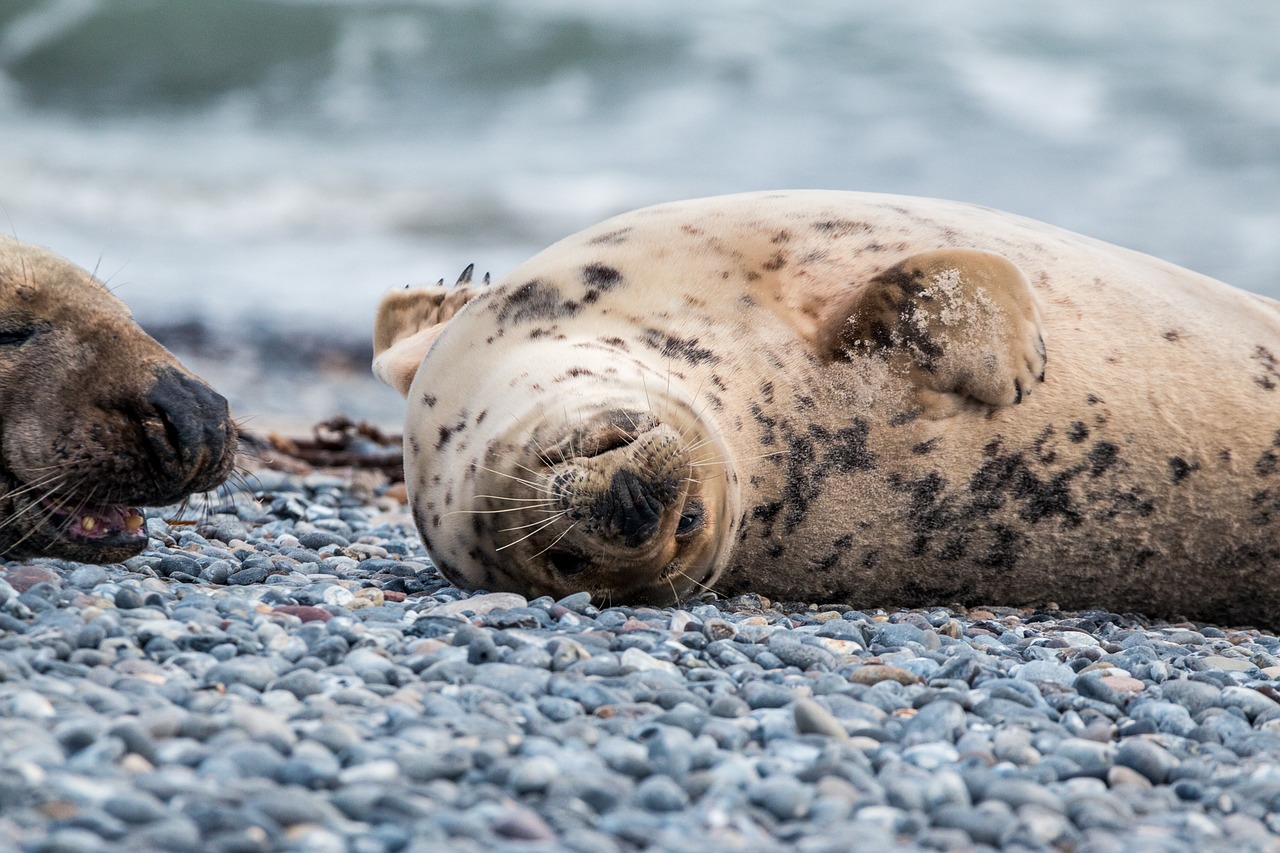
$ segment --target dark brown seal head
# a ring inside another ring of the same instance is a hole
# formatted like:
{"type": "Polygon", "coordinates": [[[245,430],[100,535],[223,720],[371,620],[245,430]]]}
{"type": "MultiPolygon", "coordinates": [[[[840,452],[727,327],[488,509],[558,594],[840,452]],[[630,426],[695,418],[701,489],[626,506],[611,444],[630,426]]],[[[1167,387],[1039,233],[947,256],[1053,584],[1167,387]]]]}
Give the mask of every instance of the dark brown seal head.
{"type": "Polygon", "coordinates": [[[166,505],[221,484],[233,468],[236,435],[225,400],[192,374],[135,323],[127,307],[93,276],[48,251],[0,237],[0,555],[11,558],[45,555],[90,562],[114,562],[140,552],[148,541],[139,505],[166,505]]]}

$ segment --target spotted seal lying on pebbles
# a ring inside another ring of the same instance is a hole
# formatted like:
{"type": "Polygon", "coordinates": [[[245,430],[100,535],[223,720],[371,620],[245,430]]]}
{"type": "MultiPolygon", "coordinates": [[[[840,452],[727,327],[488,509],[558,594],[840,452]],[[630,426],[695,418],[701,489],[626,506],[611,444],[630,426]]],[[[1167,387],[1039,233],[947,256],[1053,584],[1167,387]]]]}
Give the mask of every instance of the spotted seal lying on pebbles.
{"type": "Polygon", "coordinates": [[[87,562],[114,562],[140,552],[148,540],[138,505],[165,505],[221,484],[232,470],[236,442],[226,400],[183,368],[175,358],[136,324],[126,306],[88,272],[45,250],[8,238],[0,238],[0,555],[10,558],[51,555],[87,562]]]}
{"type": "Polygon", "coordinates": [[[707,589],[870,606],[957,602],[1042,604],[1279,625],[1280,621],[1280,305],[1162,261],[1007,213],[955,202],[859,193],[798,191],[739,195],[659,205],[608,220],[547,248],[491,287],[421,288],[392,292],[381,303],[375,334],[375,373],[407,397],[405,463],[413,513],[425,545],[445,576],[461,586],[557,595],[586,589],[604,600],[667,602],[707,589]]]}

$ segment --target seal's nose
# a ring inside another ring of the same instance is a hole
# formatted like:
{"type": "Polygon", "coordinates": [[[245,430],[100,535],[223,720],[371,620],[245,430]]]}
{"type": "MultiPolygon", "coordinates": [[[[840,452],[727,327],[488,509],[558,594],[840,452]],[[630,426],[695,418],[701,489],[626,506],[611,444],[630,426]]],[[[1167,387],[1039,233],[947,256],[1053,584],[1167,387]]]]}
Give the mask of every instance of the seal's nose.
{"type": "Polygon", "coordinates": [[[219,484],[225,473],[223,464],[234,436],[227,400],[201,381],[171,366],[158,370],[156,381],[145,399],[155,415],[142,419],[144,436],[161,472],[180,475],[183,493],[206,490],[219,484]]]}
{"type": "Polygon", "coordinates": [[[625,544],[629,547],[637,547],[650,539],[658,530],[662,517],[663,503],[652,487],[630,470],[622,468],[614,473],[609,489],[602,494],[601,499],[606,505],[601,507],[598,516],[605,520],[606,524],[624,537],[625,544]]]}

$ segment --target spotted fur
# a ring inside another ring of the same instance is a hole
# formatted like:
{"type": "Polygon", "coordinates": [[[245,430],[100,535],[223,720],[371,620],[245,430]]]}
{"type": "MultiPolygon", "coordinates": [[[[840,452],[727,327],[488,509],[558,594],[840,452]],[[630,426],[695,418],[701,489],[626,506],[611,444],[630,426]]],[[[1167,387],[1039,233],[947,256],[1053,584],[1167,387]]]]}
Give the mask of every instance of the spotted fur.
{"type": "Polygon", "coordinates": [[[603,600],[669,601],[707,589],[873,606],[963,603],[1048,604],[1275,626],[1280,623],[1280,359],[1280,316],[1275,303],[1154,259],[991,209],[928,199],[809,191],[721,197],[669,204],[617,217],[553,245],[489,288],[418,290],[416,315],[397,296],[378,323],[379,372],[410,400],[406,448],[411,498],[425,543],[440,569],[458,584],[559,595],[586,588],[603,600]],[[449,303],[453,319],[404,321],[449,303]]]}

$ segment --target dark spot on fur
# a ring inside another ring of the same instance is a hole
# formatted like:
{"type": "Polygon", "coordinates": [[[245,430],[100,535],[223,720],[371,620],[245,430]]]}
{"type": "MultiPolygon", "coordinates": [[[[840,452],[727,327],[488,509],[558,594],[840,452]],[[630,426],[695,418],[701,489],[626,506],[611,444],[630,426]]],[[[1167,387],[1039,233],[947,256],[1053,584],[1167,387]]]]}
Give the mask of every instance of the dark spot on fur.
{"type": "Polygon", "coordinates": [[[620,245],[627,242],[627,236],[632,229],[629,227],[624,227],[596,237],[588,241],[588,245],[620,245]]]}
{"type": "Polygon", "coordinates": [[[761,426],[761,430],[760,443],[767,446],[772,446],[776,443],[775,429],[777,420],[765,414],[758,404],[752,402],[750,409],[752,416],[761,426]]]}
{"type": "Polygon", "coordinates": [[[1048,445],[1057,432],[1052,425],[1047,425],[1036,438],[1032,446],[1037,459],[1041,464],[1049,465],[1056,461],[1057,451],[1048,445]]]}
{"type": "Polygon", "coordinates": [[[422,396],[422,402],[429,408],[434,408],[438,401],[437,397],[428,393],[422,396]]]}
{"type": "Polygon", "coordinates": [[[789,451],[786,457],[786,473],[784,530],[790,533],[804,521],[811,505],[821,493],[827,479],[833,473],[848,473],[875,469],[877,456],[867,447],[868,424],[860,419],[855,419],[850,427],[838,429],[833,433],[818,425],[809,425],[808,435],[788,434],[786,440],[789,451]]]}
{"type": "Polygon", "coordinates": [[[840,561],[841,555],[838,551],[829,554],[817,561],[812,563],[814,571],[821,573],[828,572],[837,566],[840,561]]]}
{"type": "Polygon", "coordinates": [[[911,410],[898,412],[891,416],[889,423],[891,427],[899,427],[911,423],[920,417],[921,412],[918,408],[911,410]]]}
{"type": "Polygon", "coordinates": [[[717,374],[711,374],[710,379],[712,385],[721,391],[725,391],[728,387],[722,379],[717,374]]]}
{"type": "Polygon", "coordinates": [[[501,304],[497,316],[498,322],[506,324],[517,324],[534,321],[552,321],[574,316],[581,311],[581,305],[575,301],[562,299],[561,291],[556,287],[539,279],[534,279],[513,290],[501,304]]]}
{"type": "Polygon", "coordinates": [[[616,348],[625,352],[629,352],[629,347],[626,341],[621,338],[612,336],[610,337],[602,337],[597,340],[608,346],[616,348]]]}
{"type": "Polygon", "coordinates": [[[744,295],[739,297],[738,301],[740,305],[749,308],[754,308],[759,306],[755,299],[748,295],[744,295]]]}
{"type": "Polygon", "coordinates": [[[780,252],[775,254],[772,258],[762,264],[763,269],[771,272],[776,271],[782,268],[786,265],[786,257],[780,252]]]}
{"type": "Polygon", "coordinates": [[[790,241],[791,237],[790,233],[786,229],[778,231],[772,238],[770,242],[776,245],[785,243],[790,241]]]}
{"type": "Polygon", "coordinates": [[[1086,402],[1090,405],[1095,405],[1103,401],[1100,398],[1092,394],[1086,395],[1086,402]]]}
{"type": "Polygon", "coordinates": [[[842,219],[833,219],[814,222],[812,227],[826,235],[833,237],[843,237],[858,233],[869,233],[874,229],[869,223],[842,219]]]}
{"type": "Polygon", "coordinates": [[[745,273],[745,277],[748,282],[755,282],[761,279],[761,274],[753,270],[745,273]]]}
{"type": "Polygon", "coordinates": [[[594,304],[599,299],[600,291],[595,289],[588,289],[584,295],[582,301],[585,304],[594,304]]]}
{"type": "Polygon", "coordinates": [[[1257,361],[1262,369],[1262,373],[1254,377],[1254,382],[1266,391],[1274,390],[1280,382],[1280,366],[1275,355],[1265,346],[1257,345],[1252,356],[1253,360],[1257,361]]]}
{"type": "Polygon", "coordinates": [[[1089,437],[1089,428],[1081,421],[1074,421],[1071,425],[1066,434],[1068,439],[1074,443],[1081,443],[1089,437]]]}
{"type": "Polygon", "coordinates": [[[1163,333],[1163,338],[1168,341],[1173,342],[1179,342],[1182,338],[1182,333],[1176,329],[1172,329],[1163,333]]]}
{"type": "Polygon", "coordinates": [[[1255,473],[1259,476],[1269,476],[1275,472],[1277,465],[1277,456],[1272,450],[1265,450],[1255,462],[1255,473]]]}
{"type": "Polygon", "coordinates": [[[607,292],[623,284],[624,280],[622,274],[615,268],[603,264],[595,263],[584,267],[582,273],[582,280],[589,287],[607,292]]]}
{"type": "Polygon", "coordinates": [[[1016,530],[999,524],[993,529],[995,540],[986,556],[977,560],[981,564],[992,568],[1003,569],[1010,569],[1017,565],[1019,555],[1025,548],[1026,536],[1016,530]]]}
{"type": "Polygon", "coordinates": [[[459,417],[458,422],[452,426],[448,426],[442,425],[438,427],[438,440],[435,446],[435,450],[440,450],[451,440],[453,436],[459,433],[465,429],[468,416],[464,411],[459,417]]]}
{"type": "Polygon", "coordinates": [[[416,436],[410,436],[409,439],[410,448],[415,455],[421,453],[421,446],[420,442],[416,436]]]}
{"type": "Polygon", "coordinates": [[[1119,448],[1112,442],[1100,441],[1093,446],[1087,455],[1091,466],[1089,473],[1091,477],[1097,477],[1113,466],[1117,462],[1119,455],[1119,448]]]}
{"type": "Polygon", "coordinates": [[[760,388],[761,398],[765,404],[771,404],[774,400],[774,384],[770,381],[765,381],[760,388]]]}
{"type": "Polygon", "coordinates": [[[1189,463],[1180,456],[1172,456],[1168,460],[1172,481],[1174,483],[1180,483],[1186,479],[1191,473],[1199,469],[1199,465],[1194,463],[1189,463]]]}
{"type": "Polygon", "coordinates": [[[575,366],[566,370],[565,374],[567,377],[571,377],[594,376],[595,374],[588,368],[575,366]]]}
{"type": "Polygon", "coordinates": [[[664,356],[670,358],[680,358],[695,366],[702,363],[718,364],[721,359],[710,350],[699,346],[700,342],[697,338],[681,338],[649,327],[643,334],[643,343],[657,350],[664,356]]]}
{"type": "Polygon", "coordinates": [[[796,403],[799,408],[807,410],[811,410],[815,408],[816,404],[813,398],[807,395],[797,395],[795,398],[796,403]]]}
{"type": "Polygon", "coordinates": [[[1254,493],[1250,498],[1250,505],[1253,512],[1250,519],[1254,525],[1259,526],[1271,524],[1273,520],[1280,512],[1280,491],[1274,491],[1270,489],[1263,489],[1254,493]]]}
{"type": "Polygon", "coordinates": [[[940,439],[936,437],[926,441],[920,442],[914,445],[910,451],[915,455],[928,455],[935,449],[940,439]]]}

